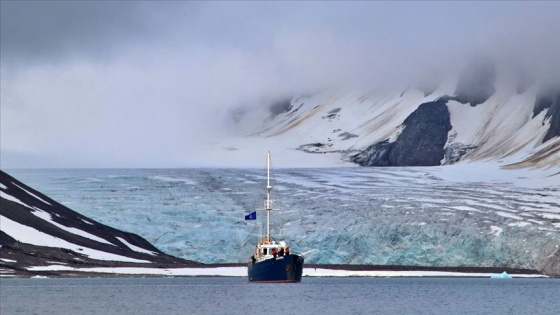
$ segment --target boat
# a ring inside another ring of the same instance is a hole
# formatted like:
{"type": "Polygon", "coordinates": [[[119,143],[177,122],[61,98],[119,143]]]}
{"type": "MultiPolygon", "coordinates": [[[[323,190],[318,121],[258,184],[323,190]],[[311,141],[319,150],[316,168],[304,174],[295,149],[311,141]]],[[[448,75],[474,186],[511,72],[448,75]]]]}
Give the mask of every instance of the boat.
{"type": "Polygon", "coordinates": [[[272,188],[270,184],[270,152],[267,153],[267,175],[266,198],[264,202],[264,209],[258,209],[245,217],[248,220],[256,220],[256,211],[266,211],[266,236],[262,237],[254,249],[253,254],[250,259],[247,270],[249,282],[292,283],[296,283],[301,281],[304,262],[303,255],[291,252],[290,248],[285,241],[278,241],[273,238],[270,233],[270,215],[272,211],[278,209],[273,209],[270,197],[272,188]]]}

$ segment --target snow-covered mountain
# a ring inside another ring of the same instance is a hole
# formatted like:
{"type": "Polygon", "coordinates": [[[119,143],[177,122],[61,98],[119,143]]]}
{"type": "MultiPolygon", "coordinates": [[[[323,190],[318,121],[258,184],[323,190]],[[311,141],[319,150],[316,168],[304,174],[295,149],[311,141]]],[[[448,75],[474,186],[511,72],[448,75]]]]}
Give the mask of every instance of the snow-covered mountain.
{"type": "Polygon", "coordinates": [[[399,92],[345,91],[324,91],[270,103],[265,106],[240,108],[231,114],[239,131],[248,135],[249,140],[244,141],[227,139],[229,146],[221,145],[231,153],[239,149],[242,155],[259,140],[268,142],[277,151],[297,150],[302,152],[333,155],[332,160],[347,161],[366,166],[428,166],[477,161],[495,161],[506,167],[534,167],[545,168],[558,166],[560,159],[560,84],[552,84],[534,80],[529,85],[525,76],[515,75],[488,62],[477,62],[454,79],[438,80],[436,84],[419,84],[399,92]]]}
{"type": "MultiPolygon", "coordinates": [[[[284,237],[299,251],[317,250],[305,258],[309,263],[476,267],[504,267],[535,269],[552,276],[560,276],[560,90],[507,75],[483,63],[453,80],[418,86],[395,92],[325,90],[252,107],[239,108],[230,113],[231,122],[236,131],[209,146],[210,151],[194,151],[210,166],[263,166],[266,150],[272,150],[274,167],[330,166],[329,169],[284,169],[277,173],[275,190],[290,195],[284,199],[281,229],[284,237]],[[366,166],[391,166],[387,168],[333,168],[358,164],[366,166]],[[419,168],[410,166],[436,166],[419,168]]],[[[40,187],[51,199],[2,173],[1,182],[1,264],[29,261],[29,265],[52,261],[62,264],[150,264],[175,262],[141,238],[100,225],[96,221],[139,234],[166,253],[202,263],[241,263],[246,261],[259,232],[242,220],[244,214],[261,205],[263,173],[254,169],[169,169],[165,170],[110,170],[72,171],[60,180],[60,190],[53,190],[53,180],[40,187]],[[70,204],[87,217],[73,213],[52,199],[70,204]],[[39,257],[22,253],[34,251],[36,245],[49,255],[39,257]]]]}
{"type": "Polygon", "coordinates": [[[173,265],[182,266],[199,264],[170,256],[163,253],[147,241],[138,235],[114,229],[73,211],[41,193],[27,186],[0,170],[0,270],[4,275],[13,273],[25,274],[28,267],[60,265],[64,268],[81,267],[125,267],[140,266],[154,268],[173,265]]]}

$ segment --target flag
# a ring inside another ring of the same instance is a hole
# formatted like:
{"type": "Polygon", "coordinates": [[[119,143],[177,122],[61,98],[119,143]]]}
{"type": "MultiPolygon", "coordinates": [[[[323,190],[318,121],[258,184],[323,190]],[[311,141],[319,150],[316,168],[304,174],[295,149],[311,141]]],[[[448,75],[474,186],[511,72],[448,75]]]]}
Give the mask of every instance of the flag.
{"type": "Polygon", "coordinates": [[[245,220],[256,220],[256,211],[253,212],[245,216],[245,220]]]}

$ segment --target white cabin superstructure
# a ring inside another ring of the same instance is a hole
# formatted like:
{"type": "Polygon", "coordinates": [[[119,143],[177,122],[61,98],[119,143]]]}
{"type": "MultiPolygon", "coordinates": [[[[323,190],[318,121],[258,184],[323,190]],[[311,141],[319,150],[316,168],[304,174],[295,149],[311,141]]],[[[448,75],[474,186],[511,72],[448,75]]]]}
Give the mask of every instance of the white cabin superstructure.
{"type": "Polygon", "coordinates": [[[273,258],[282,258],[285,254],[289,254],[289,248],[284,241],[277,242],[275,241],[269,242],[264,239],[257,246],[255,249],[255,259],[257,262],[260,261],[273,258]]]}

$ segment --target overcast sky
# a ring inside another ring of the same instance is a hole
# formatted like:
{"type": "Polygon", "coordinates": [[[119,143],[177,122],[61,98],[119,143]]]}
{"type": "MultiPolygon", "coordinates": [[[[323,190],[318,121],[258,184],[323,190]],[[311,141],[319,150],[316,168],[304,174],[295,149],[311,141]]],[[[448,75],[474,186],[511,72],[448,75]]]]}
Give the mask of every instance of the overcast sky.
{"type": "Polygon", "coordinates": [[[328,86],[377,87],[422,74],[433,67],[445,68],[456,64],[475,51],[525,59],[529,64],[559,55],[560,22],[560,2],[455,2],[445,1],[423,2],[209,2],[59,1],[1,1],[1,83],[0,87],[1,115],[1,167],[190,167],[198,159],[196,148],[221,138],[228,130],[224,127],[227,114],[230,109],[328,86]]]}

